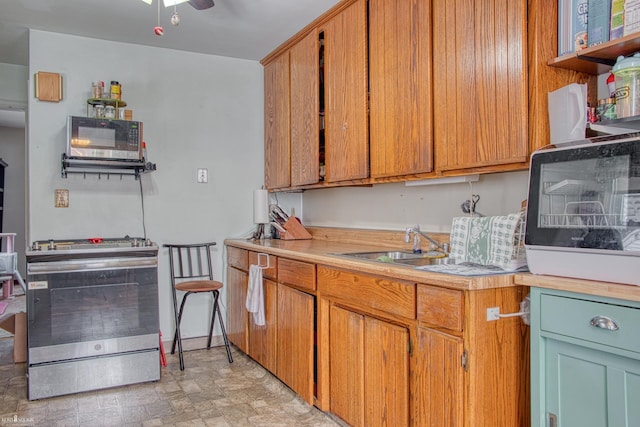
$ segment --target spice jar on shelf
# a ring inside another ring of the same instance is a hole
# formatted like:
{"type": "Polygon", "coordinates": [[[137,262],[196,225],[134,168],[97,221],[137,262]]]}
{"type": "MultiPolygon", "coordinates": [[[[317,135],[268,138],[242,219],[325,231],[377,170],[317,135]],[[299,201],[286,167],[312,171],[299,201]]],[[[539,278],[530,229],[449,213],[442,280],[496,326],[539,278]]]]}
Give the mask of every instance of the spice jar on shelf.
{"type": "Polygon", "coordinates": [[[121,100],[121,85],[116,81],[111,81],[110,87],[111,99],[121,100]]]}
{"type": "Polygon", "coordinates": [[[102,96],[103,82],[99,81],[97,81],[92,83],[92,98],[98,98],[96,99],[102,98],[102,96]]]}
{"type": "Polygon", "coordinates": [[[115,107],[110,105],[109,105],[105,107],[104,108],[104,114],[105,118],[111,119],[115,119],[116,118],[115,107]]]}
{"type": "Polygon", "coordinates": [[[98,104],[94,106],[95,116],[97,118],[104,118],[105,116],[105,109],[104,105],[100,104],[98,104]]]}

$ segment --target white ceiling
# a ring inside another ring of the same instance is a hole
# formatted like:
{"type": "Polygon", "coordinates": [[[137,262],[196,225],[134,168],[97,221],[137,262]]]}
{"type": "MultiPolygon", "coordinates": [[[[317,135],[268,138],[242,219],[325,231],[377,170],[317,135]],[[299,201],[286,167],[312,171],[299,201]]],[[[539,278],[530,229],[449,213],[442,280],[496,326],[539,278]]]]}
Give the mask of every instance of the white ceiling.
{"type": "MultiPolygon", "coordinates": [[[[28,66],[28,39],[27,28],[130,43],[253,60],[260,60],[274,49],[341,0],[216,0],[213,8],[198,11],[186,2],[177,6],[180,22],[179,26],[173,26],[170,21],[174,8],[160,5],[160,24],[164,29],[164,36],[155,36],[154,28],[158,23],[158,0],[149,5],[140,0],[0,0],[0,62],[28,66]]],[[[0,127],[3,122],[0,116],[0,127]]]]}

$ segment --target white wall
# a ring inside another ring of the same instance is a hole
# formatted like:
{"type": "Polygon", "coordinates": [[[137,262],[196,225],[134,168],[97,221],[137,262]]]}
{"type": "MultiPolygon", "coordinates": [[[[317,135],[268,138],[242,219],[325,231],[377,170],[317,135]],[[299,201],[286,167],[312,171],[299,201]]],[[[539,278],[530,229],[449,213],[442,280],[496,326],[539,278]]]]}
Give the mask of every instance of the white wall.
{"type": "MultiPolygon", "coordinates": [[[[29,76],[41,70],[63,75],[63,99],[60,103],[41,102],[34,98],[33,84],[29,84],[28,127],[29,205],[28,218],[29,240],[104,237],[142,236],[143,228],[139,182],[132,177],[106,177],[71,175],[66,179],[60,177],[60,158],[65,149],[66,119],[68,115],[86,115],[86,100],[90,95],[91,82],[97,80],[118,80],[122,85],[122,98],[133,111],[133,119],[142,121],[150,160],[157,164],[157,171],[141,177],[147,237],[160,244],[174,242],[218,241],[214,262],[219,280],[223,278],[223,238],[243,235],[252,229],[252,192],[263,183],[263,81],[262,66],[256,62],[30,30],[29,76]],[[54,189],[68,189],[70,193],[70,208],[54,208],[54,189]],[[196,184],[196,168],[209,168],[209,184],[196,184]]],[[[166,250],[161,248],[159,274],[161,328],[167,340],[173,330],[172,311],[166,250]]],[[[207,334],[205,308],[192,302],[192,310],[204,313],[199,316],[187,314],[183,322],[183,337],[202,336],[207,334]]]]}
{"type": "Polygon", "coordinates": [[[5,175],[3,215],[3,231],[16,233],[15,248],[19,256],[18,266],[23,278],[26,278],[25,257],[26,226],[25,215],[26,162],[25,157],[25,128],[13,128],[0,126],[0,156],[9,166],[5,169],[5,175]]]}
{"type": "Polygon", "coordinates": [[[24,109],[27,102],[26,93],[27,67],[20,65],[0,63],[0,108],[13,108],[24,109]]]}
{"type": "Polygon", "coordinates": [[[527,198],[528,174],[523,171],[484,175],[480,175],[479,182],[427,186],[407,187],[403,183],[381,184],[370,187],[349,187],[306,191],[302,196],[303,213],[302,218],[304,224],[318,226],[401,230],[418,223],[424,231],[449,233],[452,217],[463,215],[460,205],[473,194],[480,195],[480,200],[477,205],[477,211],[487,215],[502,215],[519,211],[521,202],[527,198]]]}

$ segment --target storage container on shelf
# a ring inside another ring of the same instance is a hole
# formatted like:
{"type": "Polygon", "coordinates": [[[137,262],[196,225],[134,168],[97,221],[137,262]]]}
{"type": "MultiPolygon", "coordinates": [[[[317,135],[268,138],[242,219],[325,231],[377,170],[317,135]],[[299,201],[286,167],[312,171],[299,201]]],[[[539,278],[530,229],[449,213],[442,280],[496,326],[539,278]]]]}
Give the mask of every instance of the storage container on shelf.
{"type": "Polygon", "coordinates": [[[640,53],[637,53],[630,57],[619,56],[615,65],[613,66],[612,71],[615,77],[615,84],[616,114],[617,118],[622,118],[640,115],[640,53]]]}

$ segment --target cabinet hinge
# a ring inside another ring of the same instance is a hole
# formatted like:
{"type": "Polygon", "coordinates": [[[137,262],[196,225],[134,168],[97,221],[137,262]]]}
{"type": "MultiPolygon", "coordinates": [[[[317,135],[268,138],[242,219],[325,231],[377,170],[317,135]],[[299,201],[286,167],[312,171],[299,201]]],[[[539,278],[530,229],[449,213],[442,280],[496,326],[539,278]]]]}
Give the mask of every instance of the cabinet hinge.
{"type": "Polygon", "coordinates": [[[558,427],[556,414],[550,413],[548,413],[548,427],[558,427]]]}
{"type": "Polygon", "coordinates": [[[464,350],[461,356],[461,365],[466,372],[468,369],[468,354],[467,350],[464,350]]]}

